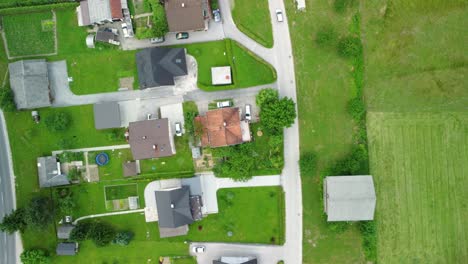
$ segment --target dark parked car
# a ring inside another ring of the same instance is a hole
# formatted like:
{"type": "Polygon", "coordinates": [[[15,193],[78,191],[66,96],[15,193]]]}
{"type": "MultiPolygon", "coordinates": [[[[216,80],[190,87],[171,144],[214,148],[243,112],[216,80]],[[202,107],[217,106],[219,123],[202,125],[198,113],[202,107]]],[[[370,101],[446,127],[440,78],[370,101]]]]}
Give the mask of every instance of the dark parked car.
{"type": "Polygon", "coordinates": [[[187,32],[180,32],[176,34],[176,38],[177,40],[184,39],[188,39],[189,37],[189,33],[187,32]]]}

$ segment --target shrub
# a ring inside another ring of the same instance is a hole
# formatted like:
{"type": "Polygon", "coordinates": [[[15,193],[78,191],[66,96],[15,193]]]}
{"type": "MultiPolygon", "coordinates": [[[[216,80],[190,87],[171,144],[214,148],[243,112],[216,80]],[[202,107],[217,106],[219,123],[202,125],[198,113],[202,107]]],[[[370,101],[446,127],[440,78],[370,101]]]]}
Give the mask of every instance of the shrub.
{"type": "Polygon", "coordinates": [[[349,155],[342,159],[338,161],[335,165],[331,170],[331,174],[336,175],[365,175],[369,174],[369,165],[367,148],[365,144],[359,144],[353,146],[351,151],[349,155]]]}
{"type": "Polygon", "coordinates": [[[43,250],[39,249],[31,249],[29,250],[23,251],[20,256],[21,262],[24,264],[43,264],[50,263],[50,258],[47,252],[43,250]]]}
{"type": "MultiPolygon", "coordinates": [[[[76,208],[76,204],[70,192],[68,194],[62,197],[59,197],[58,201],[58,205],[60,212],[64,215],[71,215],[73,214],[73,210],[76,208]]],[[[60,191],[60,188],[59,190],[56,191],[60,191]]]]}
{"type": "Polygon", "coordinates": [[[321,29],[317,32],[315,41],[317,45],[321,47],[334,46],[337,40],[337,34],[333,28],[329,26],[327,26],[321,29]]]}
{"type": "Polygon", "coordinates": [[[327,226],[329,230],[333,233],[338,234],[340,234],[344,232],[348,229],[350,224],[347,222],[327,222],[327,226]]]}
{"type": "Polygon", "coordinates": [[[311,152],[308,152],[301,155],[299,163],[300,167],[300,171],[302,176],[312,176],[315,174],[316,170],[317,158],[315,153],[311,152]]]}
{"type": "Polygon", "coordinates": [[[347,106],[347,110],[350,115],[357,121],[359,121],[363,120],[365,113],[365,106],[363,101],[361,97],[355,97],[348,102],[347,106]]]}
{"type": "Polygon", "coordinates": [[[120,245],[124,245],[124,246],[129,244],[132,239],[134,235],[132,232],[128,231],[120,231],[122,232],[118,232],[113,241],[114,244],[120,245]]]}
{"type": "Polygon", "coordinates": [[[54,112],[50,114],[45,118],[45,123],[48,129],[52,132],[59,132],[67,130],[71,122],[71,118],[70,118],[69,114],[68,114],[64,112],[54,112]]]}
{"type": "Polygon", "coordinates": [[[376,226],[374,221],[363,221],[359,222],[359,229],[363,237],[363,247],[366,258],[369,261],[375,262],[377,258],[377,233],[376,226]]]}
{"type": "Polygon", "coordinates": [[[345,11],[348,7],[350,7],[355,4],[354,0],[335,0],[334,3],[334,8],[337,13],[341,13],[345,11]]]}
{"type": "Polygon", "coordinates": [[[356,57],[362,54],[362,44],[359,38],[351,36],[349,36],[341,39],[338,44],[338,54],[343,57],[347,58],[356,57]]]}
{"type": "Polygon", "coordinates": [[[13,92],[9,87],[5,87],[5,88],[0,89],[0,107],[3,111],[8,112],[12,112],[16,110],[16,106],[14,100],[14,96],[13,92]]]}
{"type": "Polygon", "coordinates": [[[96,222],[91,225],[88,234],[88,238],[92,240],[98,248],[99,247],[100,247],[108,245],[115,237],[116,233],[114,228],[108,224],[100,222],[96,222]]]}
{"type": "Polygon", "coordinates": [[[214,10],[219,8],[218,0],[209,0],[210,2],[211,9],[214,10]]]}
{"type": "Polygon", "coordinates": [[[91,223],[87,222],[79,222],[73,229],[70,234],[70,240],[77,241],[83,241],[87,239],[91,225],[91,223]]]}
{"type": "Polygon", "coordinates": [[[267,105],[268,104],[273,103],[279,100],[279,94],[277,90],[270,88],[266,88],[268,89],[263,89],[257,94],[256,99],[256,103],[260,108],[267,105]]]}

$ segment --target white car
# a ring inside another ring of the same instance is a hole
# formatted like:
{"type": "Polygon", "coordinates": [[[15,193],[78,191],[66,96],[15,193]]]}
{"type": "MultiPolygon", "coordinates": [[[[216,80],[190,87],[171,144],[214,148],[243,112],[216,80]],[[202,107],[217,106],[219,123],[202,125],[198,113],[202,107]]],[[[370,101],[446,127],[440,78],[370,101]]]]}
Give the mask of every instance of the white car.
{"type": "Polygon", "coordinates": [[[283,22],[283,15],[281,10],[280,9],[276,9],[275,14],[276,12],[277,21],[279,22],[283,22]]]}
{"type": "Polygon", "coordinates": [[[180,123],[178,122],[176,123],[175,124],[175,132],[176,136],[182,136],[182,128],[180,123]]]}
{"type": "Polygon", "coordinates": [[[217,108],[221,108],[230,107],[231,105],[231,101],[219,101],[221,102],[217,102],[217,108]]]}
{"type": "Polygon", "coordinates": [[[195,246],[192,248],[194,254],[195,253],[204,253],[205,251],[205,247],[203,246],[195,246]]]}
{"type": "Polygon", "coordinates": [[[249,121],[251,120],[251,106],[250,104],[246,104],[245,109],[245,119],[249,121]]]}
{"type": "Polygon", "coordinates": [[[124,37],[127,38],[131,37],[130,36],[128,32],[128,28],[126,23],[122,23],[121,25],[124,37]]]}

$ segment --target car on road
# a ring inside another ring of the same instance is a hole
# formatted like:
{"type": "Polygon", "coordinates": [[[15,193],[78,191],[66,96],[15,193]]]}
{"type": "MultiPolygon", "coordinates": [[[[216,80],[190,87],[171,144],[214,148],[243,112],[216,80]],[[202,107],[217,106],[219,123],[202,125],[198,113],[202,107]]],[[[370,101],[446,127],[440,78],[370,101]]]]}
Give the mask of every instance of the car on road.
{"type": "Polygon", "coordinates": [[[251,106],[250,104],[246,104],[245,109],[245,119],[249,121],[251,120],[251,106]]]}
{"type": "Polygon", "coordinates": [[[277,21],[279,22],[283,22],[284,19],[283,18],[282,10],[278,9],[276,9],[275,14],[276,12],[277,21]]]}
{"type": "Polygon", "coordinates": [[[230,107],[231,105],[231,101],[227,100],[229,101],[220,101],[216,103],[217,107],[217,108],[221,108],[230,107]]]}
{"type": "Polygon", "coordinates": [[[189,33],[187,32],[180,32],[176,34],[176,39],[179,40],[184,39],[188,39],[189,37],[189,33]]]}
{"type": "Polygon", "coordinates": [[[150,39],[150,43],[153,44],[161,43],[165,41],[165,38],[163,37],[155,37],[157,38],[152,38],[150,39]]]}
{"type": "Polygon", "coordinates": [[[127,24],[126,23],[122,23],[121,25],[124,37],[127,38],[131,37],[130,36],[128,30],[127,24]]]}
{"type": "Polygon", "coordinates": [[[207,249],[203,246],[194,246],[192,249],[193,253],[204,253],[206,250],[207,249]]]}
{"type": "Polygon", "coordinates": [[[176,136],[182,136],[182,130],[181,123],[177,122],[176,124],[175,122],[175,132],[176,136]]]}
{"type": "Polygon", "coordinates": [[[216,10],[213,10],[214,21],[217,22],[221,22],[221,14],[219,9],[214,9],[216,10]]]}

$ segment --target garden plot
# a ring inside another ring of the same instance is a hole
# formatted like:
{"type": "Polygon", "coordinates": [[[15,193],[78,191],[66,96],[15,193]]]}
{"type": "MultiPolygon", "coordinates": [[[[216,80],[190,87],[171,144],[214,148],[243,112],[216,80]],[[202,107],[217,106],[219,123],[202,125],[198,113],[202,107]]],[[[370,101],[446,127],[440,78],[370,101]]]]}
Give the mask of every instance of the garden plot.
{"type": "Polygon", "coordinates": [[[106,186],[104,187],[105,191],[105,197],[106,209],[110,211],[131,210],[138,209],[139,207],[138,188],[138,184],[126,184],[124,185],[118,185],[106,186]]]}
{"type": "Polygon", "coordinates": [[[55,41],[55,23],[55,19],[52,12],[48,11],[48,12],[22,14],[3,16],[3,26],[10,57],[28,56],[44,54],[48,54],[51,55],[56,52],[55,41]]]}

